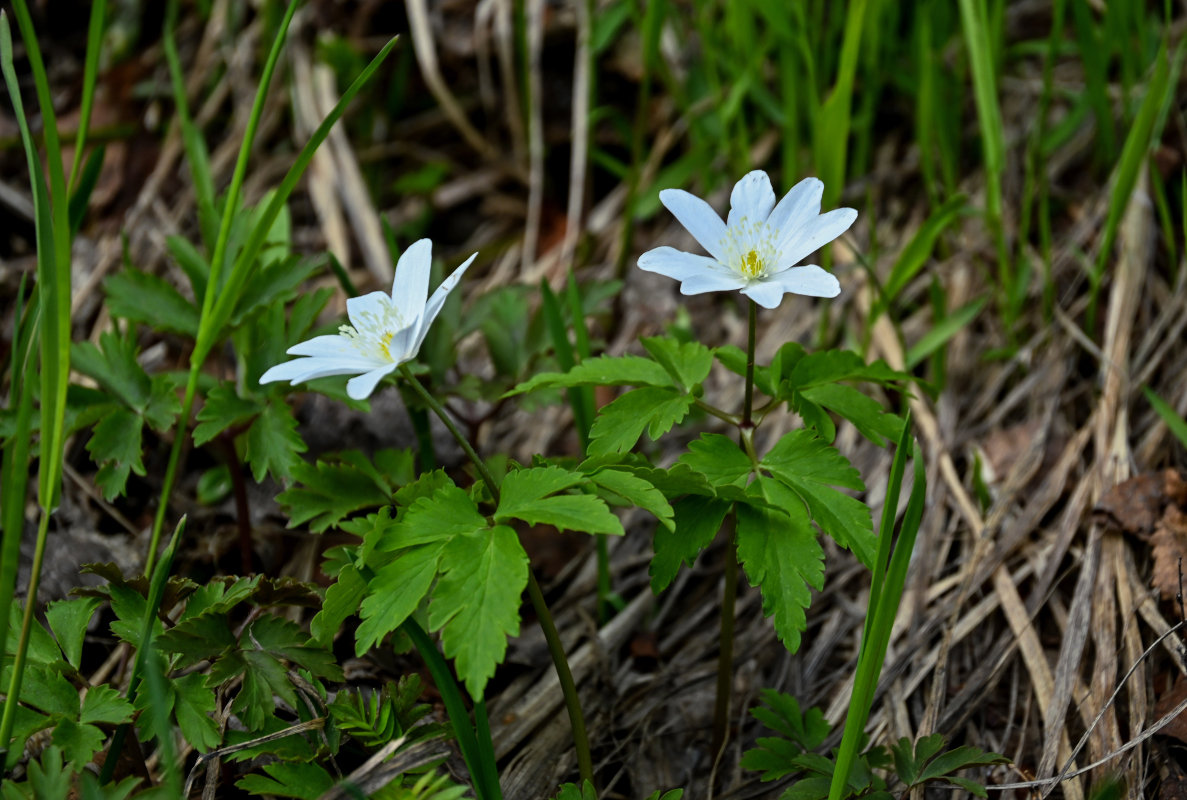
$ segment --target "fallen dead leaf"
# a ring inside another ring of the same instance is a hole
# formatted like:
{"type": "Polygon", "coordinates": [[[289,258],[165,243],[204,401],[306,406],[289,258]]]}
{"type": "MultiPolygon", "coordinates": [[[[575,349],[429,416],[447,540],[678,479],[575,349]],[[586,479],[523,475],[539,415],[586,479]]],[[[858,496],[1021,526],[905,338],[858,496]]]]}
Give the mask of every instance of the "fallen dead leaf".
{"type": "Polygon", "coordinates": [[[1153,553],[1154,564],[1151,582],[1164,599],[1176,597],[1180,589],[1181,566],[1187,554],[1187,515],[1176,506],[1168,506],[1153,535],[1149,540],[1153,553]]]}
{"type": "Polygon", "coordinates": [[[1112,487],[1101,499],[1094,511],[1104,516],[1123,531],[1146,540],[1155,528],[1166,507],[1171,504],[1184,505],[1186,484],[1177,471],[1168,469],[1160,473],[1151,472],[1143,473],[1112,487]]]}

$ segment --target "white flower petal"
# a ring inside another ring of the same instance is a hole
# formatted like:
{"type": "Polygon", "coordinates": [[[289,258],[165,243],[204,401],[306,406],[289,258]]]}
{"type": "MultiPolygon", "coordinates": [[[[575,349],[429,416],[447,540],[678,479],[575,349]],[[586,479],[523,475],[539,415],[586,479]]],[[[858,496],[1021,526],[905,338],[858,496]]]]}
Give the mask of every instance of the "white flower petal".
{"type": "Polygon", "coordinates": [[[448,296],[457,285],[468,268],[474,261],[478,253],[476,252],[452,272],[437,288],[429,299],[415,327],[416,333],[412,339],[405,354],[404,359],[409,361],[417,355],[429,328],[440,312],[448,296]]]}
{"type": "Polygon", "coordinates": [[[392,306],[391,297],[382,291],[376,291],[364,295],[347,299],[347,312],[352,326],[358,331],[371,330],[377,322],[385,320],[392,306]]]}
{"type": "Polygon", "coordinates": [[[781,285],[768,279],[754,282],[741,289],[741,293],[745,295],[764,308],[773,309],[779,306],[786,291],[781,285]]]}
{"type": "Polygon", "coordinates": [[[347,382],[347,393],[352,399],[359,400],[366,399],[374,390],[379,381],[396,369],[397,364],[392,363],[355,377],[347,382]]]}
{"type": "Polygon", "coordinates": [[[410,245],[401,255],[397,263],[391,298],[395,306],[406,324],[417,318],[425,306],[431,270],[431,240],[424,238],[410,245]]]}
{"type": "Polygon", "coordinates": [[[803,224],[819,215],[824,185],[818,178],[805,178],[795,185],[774,208],[767,221],[772,230],[783,232],[793,232],[801,228],[803,224]]]}
{"type": "Polygon", "coordinates": [[[728,215],[727,226],[732,228],[744,219],[753,224],[767,220],[775,203],[776,199],[768,174],[761,170],[754,170],[738,181],[731,193],[731,207],[728,215]]]}
{"type": "Polygon", "coordinates": [[[784,237],[777,247],[778,257],[775,269],[780,272],[798,263],[821,247],[837,238],[849,228],[858,216],[856,210],[849,208],[840,208],[823,214],[808,222],[792,234],[784,237]]]}
{"type": "Polygon", "coordinates": [[[286,380],[294,384],[318,378],[337,375],[356,374],[374,368],[373,364],[361,364],[357,362],[347,362],[337,358],[298,358],[272,367],[260,377],[260,384],[286,380]]]}
{"type": "Polygon", "coordinates": [[[809,296],[829,298],[836,297],[840,292],[840,284],[834,275],[815,265],[806,265],[789,269],[768,278],[768,282],[780,285],[784,291],[809,296]]]}
{"type": "Polygon", "coordinates": [[[724,258],[722,242],[726,234],[726,226],[717,213],[703,200],[685,191],[677,189],[666,189],[659,193],[660,201],[676,218],[705,250],[720,261],[724,258]]]}
{"type": "Polygon", "coordinates": [[[682,280],[680,288],[681,293],[685,295],[694,295],[708,292],[736,290],[746,286],[746,280],[740,276],[717,271],[705,271],[698,274],[687,277],[682,280]]]}
{"type": "Polygon", "coordinates": [[[667,246],[662,246],[646,252],[639,257],[638,265],[641,269],[681,281],[707,273],[719,273],[733,275],[732,271],[728,271],[714,259],[681,251],[667,246]]]}
{"type": "Polygon", "coordinates": [[[311,339],[299,343],[289,348],[286,352],[291,355],[331,357],[358,357],[358,349],[354,339],[339,334],[317,336],[311,339]]]}

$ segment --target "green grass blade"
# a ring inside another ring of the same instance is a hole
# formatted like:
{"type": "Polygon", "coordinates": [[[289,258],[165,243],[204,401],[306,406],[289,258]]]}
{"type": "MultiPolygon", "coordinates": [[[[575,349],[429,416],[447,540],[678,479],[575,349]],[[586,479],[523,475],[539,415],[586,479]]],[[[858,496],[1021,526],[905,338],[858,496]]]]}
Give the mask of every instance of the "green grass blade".
{"type": "Polygon", "coordinates": [[[86,212],[90,198],[97,183],[102,169],[105,155],[105,147],[101,145],[93,150],[86,160],[78,184],[73,190],[69,203],[69,231],[72,239],[77,235],[86,212]]]}
{"type": "Polygon", "coordinates": [[[994,60],[990,36],[990,26],[984,0],[960,0],[960,16],[973,79],[974,96],[979,122],[986,183],[986,217],[998,246],[999,276],[1005,296],[1012,296],[1013,272],[1005,242],[1003,227],[1002,175],[1005,165],[1005,139],[997,92],[994,60]]]}
{"type": "Polygon", "coordinates": [[[851,125],[853,89],[861,43],[863,26],[870,0],[853,0],[845,14],[845,26],[837,78],[832,91],[819,110],[814,130],[814,147],[819,174],[824,184],[823,207],[834,207],[843,185],[846,168],[847,148],[851,125]]]}
{"type": "Polygon", "coordinates": [[[1147,399],[1171,432],[1183,446],[1187,448],[1187,421],[1176,412],[1174,408],[1167,403],[1147,386],[1142,389],[1147,399]]]}
{"type": "Polygon", "coordinates": [[[982,297],[968,303],[935,323],[905,354],[905,368],[909,371],[945,344],[976,317],[985,305],[986,298],[982,297]]]}
{"type": "Polygon", "coordinates": [[[847,794],[847,780],[855,760],[883,663],[894,619],[897,613],[915,541],[921,521],[926,493],[926,474],[911,433],[911,418],[908,414],[897,446],[888,481],[879,534],[879,539],[870,598],[852,694],[828,796],[830,800],[839,800],[847,794]],[[891,552],[895,518],[907,462],[913,455],[915,459],[912,489],[898,537],[891,552]]]}
{"type": "Polygon", "coordinates": [[[67,186],[72,192],[83,161],[83,157],[94,100],[99,58],[106,15],[107,0],[93,0],[89,22],[79,119],[73,160],[67,186]]]}
{"type": "Polygon", "coordinates": [[[176,115],[195,191],[200,230],[209,254],[213,249],[216,236],[217,220],[214,204],[215,193],[213,175],[205,142],[199,130],[195,125],[190,114],[183,73],[176,45],[175,35],[179,1],[171,0],[167,7],[162,43],[170,76],[176,115]]]}

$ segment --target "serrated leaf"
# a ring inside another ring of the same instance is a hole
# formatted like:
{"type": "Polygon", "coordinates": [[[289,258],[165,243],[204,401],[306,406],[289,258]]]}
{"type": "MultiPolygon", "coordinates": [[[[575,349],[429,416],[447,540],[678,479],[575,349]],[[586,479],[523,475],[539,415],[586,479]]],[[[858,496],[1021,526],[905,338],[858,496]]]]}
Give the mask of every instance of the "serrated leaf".
{"type": "Polygon", "coordinates": [[[329,457],[319,458],[316,464],[301,463],[294,466],[293,473],[294,485],[276,497],[289,518],[287,527],[293,528],[308,522],[311,532],[320,533],[336,525],[353,513],[390,503],[395,486],[390,477],[381,473],[361,452],[351,450],[329,457]]]}
{"type": "Polygon", "coordinates": [[[154,328],[196,338],[198,329],[199,313],[197,308],[180,294],[171,284],[157,277],[132,268],[126,268],[110,276],[103,282],[108,300],[108,311],[114,316],[144,323],[154,328]]]}
{"type": "Polygon", "coordinates": [[[739,765],[746,770],[762,772],[758,779],[764,782],[778,780],[803,769],[795,759],[804,751],[796,744],[783,738],[769,737],[761,737],[756,740],[758,747],[745,751],[739,765]]]}
{"type": "MultiPolygon", "coordinates": [[[[962,746],[932,757],[934,753],[922,756],[916,750],[916,759],[921,762],[931,758],[919,774],[918,782],[940,779],[955,780],[951,773],[958,770],[981,766],[1009,763],[1009,758],[971,746],[962,746]]],[[[944,744],[941,738],[940,747],[944,744]]]]}
{"type": "Polygon", "coordinates": [[[354,565],[347,565],[337,573],[335,582],[326,589],[324,601],[321,608],[312,619],[310,625],[311,636],[323,647],[331,647],[334,638],[348,617],[358,612],[368,585],[354,565]]]}
{"type": "MultiPolygon", "coordinates": [[[[858,472],[838,450],[805,428],[786,434],[760,462],[761,467],[767,470],[798,497],[821,530],[859,557],[864,565],[872,565],[876,547],[871,514],[867,504],[833,488],[837,486],[858,490],[865,490],[858,472]]],[[[786,496],[768,479],[760,479],[763,493],[772,504],[785,509],[795,502],[786,496]]]]}
{"type": "Polygon", "coordinates": [[[222,613],[209,613],[183,620],[156,639],[156,643],[163,651],[180,655],[178,666],[187,667],[205,659],[216,659],[237,645],[237,640],[230,627],[229,619],[222,613]]]}
{"type": "Polygon", "coordinates": [[[447,542],[441,541],[404,550],[390,563],[379,569],[367,585],[367,593],[361,604],[359,612],[362,622],[356,632],[356,655],[362,656],[408,618],[428,594],[437,575],[442,551],[447,542]]]}
{"type": "Polygon", "coordinates": [[[57,665],[43,666],[29,664],[26,669],[21,689],[21,701],[48,714],[77,718],[80,708],[80,702],[78,692],[65,677],[57,665]]]}
{"type": "Polygon", "coordinates": [[[793,510],[790,514],[740,503],[737,507],[737,551],[750,583],[761,588],[764,616],[773,617],[776,633],[789,652],[795,653],[799,648],[801,633],[806,627],[805,610],[811,602],[810,588],[822,589],[824,576],[823,561],[824,555],[803,509],[793,510]]]}
{"type": "Polygon", "coordinates": [[[55,601],[48,606],[45,613],[48,624],[68,662],[77,669],[80,665],[82,644],[89,624],[101,602],[100,598],[90,597],[82,597],[55,601]]]}
{"type": "Polygon", "coordinates": [[[101,466],[96,478],[96,483],[101,489],[105,498],[110,501],[124,492],[130,472],[143,476],[145,472],[141,451],[143,422],[135,412],[126,408],[117,408],[100,420],[95,426],[87,448],[93,460],[101,466]]]}
{"type": "Polygon", "coordinates": [[[276,259],[253,271],[242,289],[235,308],[228,323],[229,327],[236,327],[253,314],[265,306],[276,303],[283,304],[297,296],[297,287],[325,262],[325,256],[300,258],[292,256],[286,258],[276,259]]]}
{"type": "Polygon", "coordinates": [[[242,577],[219,577],[197,587],[186,599],[185,608],[179,620],[184,621],[205,614],[226,614],[236,606],[256,593],[261,588],[262,576],[257,575],[250,578],[242,577]]]}
{"type": "Polygon", "coordinates": [[[711,543],[720,529],[731,504],[715,498],[689,494],[674,504],[674,530],[656,528],[654,540],[654,555],[650,568],[652,591],[657,594],[667,588],[678,572],[682,564],[692,565],[701,551],[711,543]]]}
{"type": "Polygon", "coordinates": [[[270,778],[257,774],[249,774],[236,781],[236,787],[254,795],[293,798],[300,800],[316,800],[333,787],[335,782],[329,772],[319,765],[312,763],[286,762],[266,764],[263,768],[270,778]]]}
{"type": "Polygon", "coordinates": [[[857,353],[845,350],[824,350],[809,354],[798,360],[787,379],[787,384],[790,388],[801,390],[816,385],[846,380],[860,380],[886,385],[911,379],[909,375],[892,369],[885,362],[880,360],[868,365],[857,353]]]}
{"type": "Polygon", "coordinates": [[[690,391],[705,380],[712,366],[714,352],[697,341],[681,342],[665,337],[641,338],[641,343],[651,356],[667,370],[668,374],[686,390],[690,391]]]}
{"type": "Polygon", "coordinates": [[[313,642],[295,622],[270,614],[259,617],[250,625],[248,634],[241,639],[241,643],[249,642],[260,650],[278,658],[282,658],[308,670],[313,676],[342,681],[342,671],[332,653],[313,642]]]}
{"type": "MultiPolygon", "coordinates": [[[[739,376],[745,377],[747,358],[745,351],[734,345],[724,345],[713,350],[714,357],[725,367],[739,376]]],[[[769,396],[775,395],[770,368],[756,364],[754,371],[754,384],[758,391],[769,396]]]]}
{"type": "MultiPolygon", "coordinates": [[[[886,440],[898,441],[902,428],[902,418],[886,411],[880,403],[851,386],[839,383],[827,383],[808,388],[802,391],[799,396],[835,412],[850,421],[864,437],[879,447],[885,446],[886,440]]],[[[830,420],[827,426],[828,430],[816,430],[828,441],[832,441],[836,431],[830,420]]]]}
{"type": "Polygon", "coordinates": [[[419,498],[407,508],[396,522],[381,526],[376,525],[377,537],[372,548],[379,552],[392,552],[416,545],[446,541],[456,536],[471,533],[485,528],[487,523],[474,501],[466,491],[449,482],[437,489],[429,496],[419,498]]]}
{"type": "Polygon", "coordinates": [[[264,404],[252,398],[243,398],[239,396],[232,382],[221,382],[207,392],[204,405],[197,415],[198,424],[193,431],[194,446],[202,446],[230,427],[241,424],[263,411],[264,404]]]}
{"type": "Polygon", "coordinates": [[[130,720],[134,709],[132,705],[117,690],[105,685],[99,685],[89,688],[82,704],[80,721],[84,723],[100,723],[120,724],[130,720]]]}
{"type": "Polygon", "coordinates": [[[174,712],[178,725],[187,741],[200,752],[208,752],[218,748],[222,742],[217,723],[210,715],[216,709],[216,698],[213,690],[205,686],[203,676],[199,673],[192,673],[184,676],[172,678],[167,682],[174,697],[174,712]]]}
{"type": "Polygon", "coordinates": [[[484,697],[484,687],[505,654],[507,636],[518,636],[521,595],[528,581],[528,558],[512,528],[497,526],[475,535],[454,537],[442,550],[441,567],[442,575],[432,594],[429,610],[429,625],[432,630],[441,630],[444,655],[454,659],[459,677],[463,680],[472,698],[484,697]]]}
{"type": "Polygon", "coordinates": [[[136,359],[137,348],[134,339],[122,336],[115,331],[105,331],[100,336],[99,348],[87,341],[71,344],[71,367],[94,380],[104,389],[114,395],[130,408],[141,410],[148,401],[151,387],[150,379],[136,359]]]}
{"type": "Polygon", "coordinates": [[[177,393],[177,388],[174,376],[167,374],[158,374],[151,377],[151,386],[149,398],[141,412],[145,422],[156,431],[163,432],[171,428],[181,411],[181,401],[177,393]]]}
{"type": "Polygon", "coordinates": [[[755,707],[750,713],[766,727],[781,734],[798,746],[801,751],[813,751],[823,743],[831,731],[831,727],[825,719],[822,711],[814,706],[803,713],[796,698],[788,694],[769,689],[762,689],[761,694],[764,702],[768,707],[755,707]]]}
{"type": "Polygon", "coordinates": [[[74,767],[71,772],[79,771],[83,765],[87,764],[102,747],[106,737],[100,729],[94,725],[78,722],[68,717],[58,721],[54,728],[52,738],[53,743],[62,748],[70,762],[74,767]]]}
{"type": "Polygon", "coordinates": [[[623,385],[673,387],[673,380],[664,367],[651,359],[632,355],[614,357],[605,355],[583,360],[566,373],[541,373],[518,385],[504,396],[512,396],[543,388],[561,388],[584,385],[623,385]]]}
{"type": "Polygon", "coordinates": [[[687,452],[678,459],[678,463],[686,465],[694,471],[704,476],[715,489],[726,487],[744,487],[753,469],[753,465],[749,457],[732,438],[719,434],[704,434],[697,440],[692,441],[687,452]]]}
{"type": "Polygon", "coordinates": [[[589,453],[594,456],[625,452],[633,448],[646,428],[653,442],[686,417],[695,399],[692,395],[680,393],[673,389],[654,387],[644,387],[626,392],[600,409],[590,431],[589,453]]]}
{"type": "Polygon", "coordinates": [[[559,529],[620,535],[624,533],[621,523],[601,499],[593,495],[575,494],[556,495],[552,493],[576,486],[586,480],[584,475],[554,466],[516,470],[503,479],[499,506],[494,516],[496,521],[504,523],[511,519],[518,519],[531,524],[549,524],[559,529]]]}
{"type": "Polygon", "coordinates": [[[672,507],[662,493],[645,479],[626,471],[606,468],[588,474],[589,480],[598,487],[611,493],[628,504],[648,511],[666,528],[673,531],[675,527],[672,507]]]}
{"type": "Polygon", "coordinates": [[[288,406],[282,400],[267,404],[246,433],[246,458],[251,467],[254,479],[259,483],[267,473],[278,479],[290,478],[295,465],[300,461],[298,454],[306,451],[307,447],[296,431],[297,423],[288,406]]]}

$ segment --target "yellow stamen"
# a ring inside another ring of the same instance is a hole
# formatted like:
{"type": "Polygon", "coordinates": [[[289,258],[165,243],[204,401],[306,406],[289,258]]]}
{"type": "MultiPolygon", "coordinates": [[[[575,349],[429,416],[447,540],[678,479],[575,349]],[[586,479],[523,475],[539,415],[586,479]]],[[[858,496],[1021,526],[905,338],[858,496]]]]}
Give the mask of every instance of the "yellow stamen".
{"type": "Polygon", "coordinates": [[[764,265],[756,250],[751,249],[743,258],[741,265],[741,271],[749,278],[755,278],[761,276],[764,265]]]}
{"type": "Polygon", "coordinates": [[[394,336],[394,331],[388,331],[379,339],[379,347],[385,358],[391,359],[389,348],[390,343],[394,336]]]}

